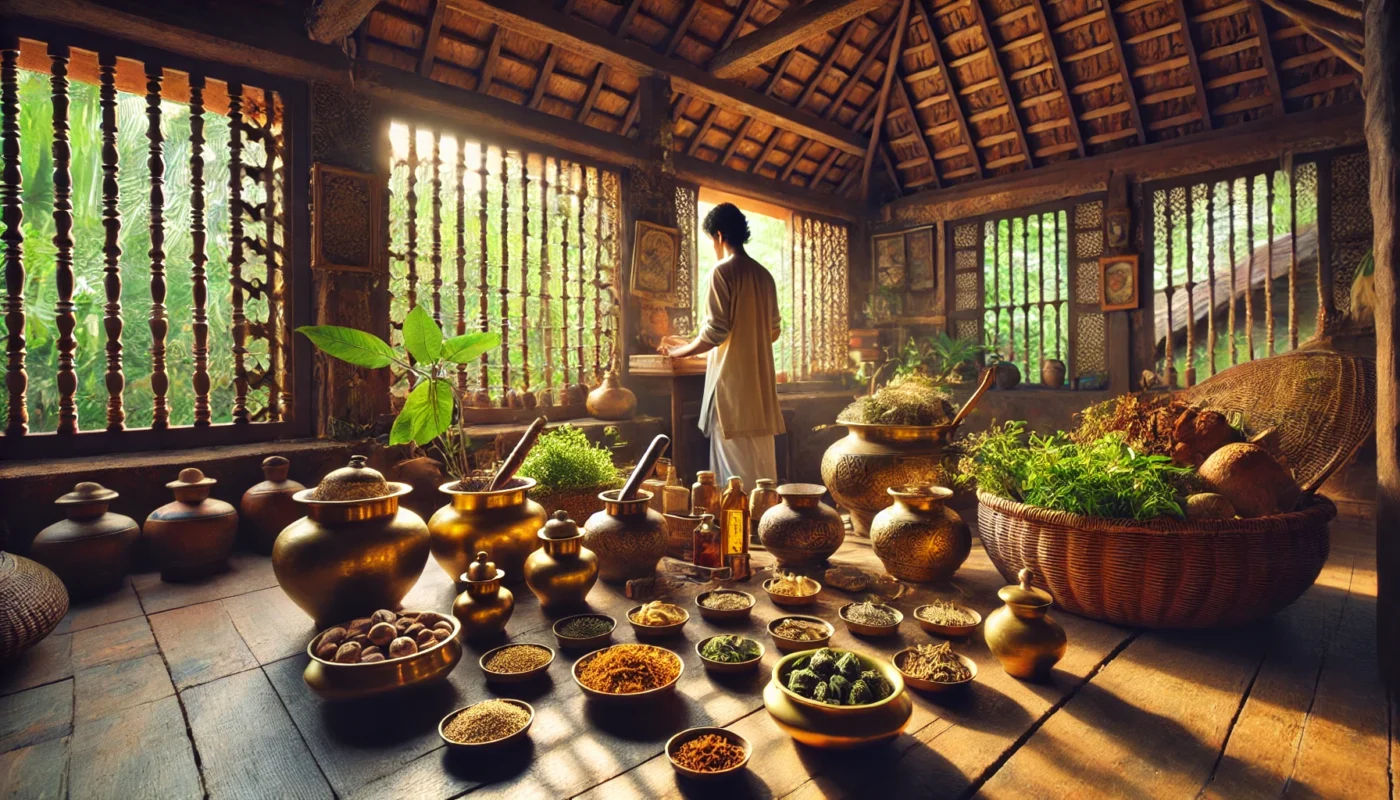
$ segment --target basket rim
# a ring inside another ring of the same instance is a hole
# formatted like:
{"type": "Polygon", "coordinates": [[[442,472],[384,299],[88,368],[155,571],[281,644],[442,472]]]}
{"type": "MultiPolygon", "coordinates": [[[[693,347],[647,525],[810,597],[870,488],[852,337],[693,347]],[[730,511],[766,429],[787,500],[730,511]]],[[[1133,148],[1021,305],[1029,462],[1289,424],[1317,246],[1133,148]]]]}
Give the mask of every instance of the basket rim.
{"type": "Polygon", "coordinates": [[[1007,516],[1041,524],[1069,527],[1085,532],[1171,534],[1267,533],[1279,531],[1295,530],[1301,526],[1326,524],[1337,516],[1336,505],[1323,494],[1315,494],[1304,500],[1305,505],[1298,510],[1257,518],[1187,520],[1163,517],[1146,520],[1135,520],[1094,517],[1029,505],[980,490],[976,493],[979,504],[1007,516]]]}

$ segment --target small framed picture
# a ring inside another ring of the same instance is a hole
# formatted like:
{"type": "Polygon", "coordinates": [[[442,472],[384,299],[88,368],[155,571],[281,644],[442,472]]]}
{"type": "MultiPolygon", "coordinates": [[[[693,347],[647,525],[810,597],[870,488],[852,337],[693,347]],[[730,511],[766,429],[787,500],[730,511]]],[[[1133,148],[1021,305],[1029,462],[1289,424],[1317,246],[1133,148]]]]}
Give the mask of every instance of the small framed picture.
{"type": "Polygon", "coordinates": [[[908,272],[904,232],[872,236],[873,275],[875,289],[896,290],[902,291],[907,288],[908,272]]]}
{"type": "Polygon", "coordinates": [[[1101,311],[1130,310],[1138,308],[1139,302],[1138,277],[1138,257],[1135,253],[1126,255],[1102,256],[1099,260],[1100,267],[1101,311]]]}
{"type": "Polygon", "coordinates": [[[679,250],[679,231],[675,228],[667,227],[637,220],[633,244],[630,288],[633,294],[646,298],[660,304],[674,303],[677,293],[677,270],[679,250]]]}
{"type": "Polygon", "coordinates": [[[312,171],[312,254],[311,265],[314,269],[359,272],[375,272],[378,266],[380,220],[380,184],[376,176],[316,162],[312,171]]]}
{"type": "Polygon", "coordinates": [[[1120,250],[1128,247],[1130,218],[1130,213],[1128,209],[1116,209],[1108,212],[1106,216],[1106,249],[1111,250],[1120,250]]]}
{"type": "Polygon", "coordinates": [[[934,246],[934,230],[932,225],[905,232],[905,249],[909,290],[917,292],[930,291],[936,288],[936,260],[934,246]]]}

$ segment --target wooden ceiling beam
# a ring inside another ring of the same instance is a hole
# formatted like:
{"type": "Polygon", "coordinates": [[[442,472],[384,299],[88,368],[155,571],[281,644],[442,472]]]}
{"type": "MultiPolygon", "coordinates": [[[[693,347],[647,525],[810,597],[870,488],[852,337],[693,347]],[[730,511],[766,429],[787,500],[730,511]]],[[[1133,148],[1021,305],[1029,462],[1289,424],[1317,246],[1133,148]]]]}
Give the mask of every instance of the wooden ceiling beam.
{"type": "Polygon", "coordinates": [[[486,56],[478,80],[477,91],[483,94],[487,94],[494,79],[495,72],[499,62],[503,28],[499,25],[495,25],[492,31],[486,56]]]}
{"type": "MultiPolygon", "coordinates": [[[[787,53],[781,58],[766,81],[761,91],[766,95],[771,95],[794,58],[796,50],[787,53]]],[[[718,163],[725,164],[731,159],[747,135],[754,122],[753,117],[746,117],[734,134],[722,157],[718,163]]],[[[833,152],[841,152],[836,150],[833,147],[833,152]]]]}
{"type": "Polygon", "coordinates": [[[915,146],[926,159],[932,174],[932,182],[935,188],[941,188],[941,183],[933,156],[933,149],[931,144],[926,138],[907,92],[905,82],[896,76],[893,87],[895,98],[901,108],[906,109],[910,117],[910,129],[914,132],[911,134],[915,146]]]}
{"type": "Polygon", "coordinates": [[[802,109],[807,103],[849,42],[859,25],[857,20],[849,20],[835,42],[811,76],[794,104],[795,108],[802,109]]]}
{"type": "Polygon", "coordinates": [[[1201,120],[1204,129],[1208,131],[1213,128],[1213,122],[1209,99],[1198,60],[1194,32],[1189,25],[1184,0],[1173,0],[1174,13],[1179,21],[1177,27],[1181,34],[1189,64],[1189,72],[1192,84],[1196,93],[1197,103],[1202,113],[1201,120]]]}
{"type": "Polygon", "coordinates": [[[1122,41],[1126,45],[1135,45],[1181,31],[1183,27],[1182,23],[1178,21],[1170,23],[1161,27],[1143,32],[1127,38],[1122,41]]]}
{"type": "MultiPolygon", "coordinates": [[[[897,20],[893,39],[889,48],[889,54],[883,77],[883,82],[875,112],[872,130],[865,153],[865,161],[862,168],[859,196],[862,202],[868,202],[870,197],[870,182],[874,156],[882,135],[893,82],[896,76],[902,43],[907,27],[910,14],[910,0],[903,0],[897,20]]],[[[896,173],[895,178],[896,188],[902,192],[902,187],[896,173]]]]}
{"type": "Polygon", "coordinates": [[[684,13],[675,25],[671,38],[667,41],[667,45],[663,52],[663,56],[669,58],[673,55],[680,43],[688,33],[691,23],[703,4],[703,0],[691,0],[684,13]]]}
{"type": "Polygon", "coordinates": [[[1084,26],[1105,18],[1106,11],[1101,8],[1084,14],[1080,16],[1060,24],[1053,29],[1052,33],[1056,35],[1061,35],[1070,31],[1084,26]]]}
{"type": "Polygon", "coordinates": [[[1205,82],[1205,88],[1210,89],[1217,89],[1257,79],[1267,78],[1268,70],[1261,68],[1252,69],[1229,73],[1220,77],[1205,82]]]}
{"type": "Polygon", "coordinates": [[[1035,16],[1039,23],[1041,32],[1046,36],[1048,43],[1049,59],[1057,82],[1062,91],[1066,92],[1065,97],[1066,112],[1069,116],[1068,120],[1076,153],[1081,158],[1085,156],[1085,150],[1082,133],[1079,126],[1069,87],[1061,62],[1058,41],[1049,33],[1050,21],[1043,4],[1042,0],[1031,0],[1030,5],[1035,9],[1035,16]]]}
{"type": "Polygon", "coordinates": [[[436,57],[436,53],[441,36],[441,29],[447,6],[442,0],[430,0],[429,24],[424,39],[424,45],[420,60],[418,71],[421,76],[430,77],[436,57]]]}
{"type": "Polygon", "coordinates": [[[1237,2],[1227,4],[1190,17],[1190,23],[1198,24],[1228,17],[1243,11],[1258,8],[1258,4],[1253,0],[1237,0],[1237,2]]]}
{"type": "Polygon", "coordinates": [[[621,39],[588,22],[562,14],[539,0],[447,0],[455,7],[482,20],[562,47],[581,56],[642,77],[669,75],[676,90],[780,128],[854,154],[863,154],[868,143],[867,138],[826,120],[792,109],[781,102],[744,87],[719,79],[690,63],[661,55],[641,44],[621,39]]]}
{"type": "Polygon", "coordinates": [[[819,35],[851,21],[885,4],[886,0],[813,0],[807,4],[790,8],[775,20],[719,49],[710,62],[709,71],[717,77],[733,79],[819,35]]]}
{"type": "Polygon", "coordinates": [[[892,22],[879,33],[870,47],[866,49],[857,65],[853,68],[841,87],[821,115],[823,119],[831,120],[842,106],[847,102],[851,92],[859,82],[890,39],[894,35],[895,24],[892,22]]]}
{"type": "Polygon", "coordinates": [[[642,0],[631,0],[624,9],[623,13],[613,29],[614,34],[625,39],[629,29],[641,5],[642,0]]]}
{"type": "Polygon", "coordinates": [[[1287,0],[1261,0],[1266,4],[1278,11],[1286,17],[1307,28],[1323,29],[1351,40],[1359,46],[1364,40],[1364,30],[1361,20],[1335,12],[1327,8],[1304,1],[1296,4],[1287,0]]]}
{"type": "Polygon", "coordinates": [[[1131,73],[1132,77],[1142,77],[1189,66],[1189,60],[1185,55],[1166,59],[1133,69],[1131,73]]]}
{"type": "Polygon", "coordinates": [[[307,11],[306,33],[312,40],[324,44],[333,44],[339,42],[352,34],[367,17],[377,4],[377,0],[322,0],[307,11]]]}
{"type": "MultiPolygon", "coordinates": [[[[1129,108],[1131,127],[1128,129],[1135,133],[1139,143],[1144,145],[1148,143],[1136,95],[1136,90],[1132,82],[1130,68],[1121,38],[1116,15],[1111,7],[1107,7],[1105,21],[1110,41],[1108,46],[1114,54],[1123,80],[1122,86],[1129,108]]],[[[1087,144],[1093,144],[1095,136],[1085,140],[1087,144]]]]}
{"type": "Polygon", "coordinates": [[[608,74],[609,68],[606,63],[599,63],[583,103],[576,117],[577,121],[586,123],[608,74]]]}
{"type": "MultiPolygon", "coordinates": [[[[933,53],[936,64],[944,73],[947,90],[950,94],[955,115],[962,140],[971,147],[974,139],[969,126],[967,113],[962,98],[958,95],[948,72],[942,45],[937,31],[932,22],[935,14],[930,8],[930,0],[914,0],[914,11],[921,18],[930,40],[934,43],[933,53]]],[[[976,175],[980,179],[984,173],[980,153],[972,148],[972,156],[976,175]]],[[[961,2],[948,5],[961,6],[961,2]]],[[[949,6],[944,6],[941,10],[946,10],[949,6]]],[[[953,176],[945,175],[947,179],[953,176]]]]}

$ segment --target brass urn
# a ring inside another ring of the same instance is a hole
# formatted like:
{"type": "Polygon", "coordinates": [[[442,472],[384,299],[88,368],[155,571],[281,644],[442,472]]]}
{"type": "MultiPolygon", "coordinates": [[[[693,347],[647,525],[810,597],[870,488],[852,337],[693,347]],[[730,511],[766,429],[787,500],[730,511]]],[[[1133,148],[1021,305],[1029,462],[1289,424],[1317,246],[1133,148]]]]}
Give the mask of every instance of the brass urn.
{"type": "Polygon", "coordinates": [[[438,489],[450,497],[450,502],[437,510],[428,522],[433,557],[446,573],[455,580],[467,572],[473,555],[481,551],[489,551],[505,574],[505,581],[514,584],[523,580],[525,560],[539,545],[535,535],[548,518],[545,509],[526,494],[537,485],[533,478],[512,478],[504,488],[494,491],[467,491],[456,480],[442,485],[438,489]]]}
{"type": "Polygon", "coordinates": [[[149,515],[142,530],[143,538],[155,565],[160,569],[162,580],[175,581],[195,580],[223,571],[235,543],[238,521],[237,512],[231,504],[208,497],[216,480],[206,477],[198,468],[188,468],[181,471],[177,480],[165,485],[174,491],[175,501],[160,507],[149,515]]]}
{"type": "Polygon", "coordinates": [[[893,486],[922,485],[947,485],[955,473],[958,457],[945,451],[956,429],[955,425],[933,426],[875,425],[843,423],[848,430],[847,436],[835,442],[826,450],[821,463],[822,479],[838,504],[849,510],[854,531],[859,535],[867,536],[875,514],[892,505],[893,499],[886,491],[893,486]]]}
{"type": "Polygon", "coordinates": [[[1019,585],[1006,586],[997,593],[1005,604],[987,616],[984,627],[986,643],[1008,674],[1021,679],[1037,679],[1045,677],[1067,651],[1066,631],[1046,613],[1053,602],[1051,594],[1032,586],[1033,571],[1026,567],[1018,572],[1019,585]]]}
{"type": "Polygon", "coordinates": [[[93,597],[113,591],[120,587],[129,568],[133,550],[140,534],[140,527],[132,518],[108,511],[109,503],[118,497],[118,493],[93,482],[82,482],[55,501],[66,517],[41,531],[31,545],[30,556],[59,576],[71,598],[93,597]]]}
{"type": "Polygon", "coordinates": [[[832,508],[821,502],[826,487],[814,484],[785,484],[776,489],[782,503],[767,510],[760,521],[759,536],[764,546],[782,566],[813,565],[823,562],[838,550],[844,539],[844,525],[839,514],[832,508]]]}
{"type": "Polygon", "coordinates": [[[475,558],[460,579],[467,587],[455,600],[452,607],[452,613],[461,623],[464,636],[469,639],[484,639],[502,635],[513,612],[515,604],[513,593],[501,585],[506,573],[490,560],[486,551],[476,552],[475,558]]]}
{"type": "Polygon", "coordinates": [[[291,463],[285,457],[273,455],[264,459],[261,466],[265,479],[249,488],[242,497],[239,509],[248,545],[257,552],[265,555],[270,554],[275,540],[282,530],[303,515],[302,507],[294,500],[294,494],[307,488],[299,482],[287,479],[291,463]]]}
{"type": "Polygon", "coordinates": [[[597,556],[583,545],[583,535],[565,510],[556,511],[537,533],[541,547],[529,555],[524,568],[526,584],[546,611],[583,605],[589,592],[597,581],[599,569],[597,556]]]}
{"type": "Polygon", "coordinates": [[[631,390],[624,387],[616,370],[610,370],[605,376],[599,386],[588,393],[586,401],[586,409],[591,416],[604,421],[617,421],[629,419],[635,415],[637,407],[637,398],[631,390]]]}
{"type": "Polygon", "coordinates": [[[386,481],[381,473],[368,467],[364,456],[352,456],[349,466],[330,472],[317,487],[299,492],[293,498],[305,505],[308,515],[291,524],[278,536],[272,551],[273,570],[284,592],[323,628],[357,617],[368,616],[380,608],[396,609],[420,576],[430,554],[428,527],[417,514],[400,506],[400,498],[412,490],[407,484],[386,481]]]}
{"type": "Polygon", "coordinates": [[[594,514],[585,522],[583,544],[597,555],[601,579],[610,582],[618,582],[651,576],[664,553],[668,542],[667,523],[663,515],[650,508],[651,493],[637,490],[632,500],[620,500],[625,489],[605,491],[597,496],[604,502],[604,510],[594,514]]]}
{"type": "Polygon", "coordinates": [[[889,488],[888,493],[895,503],[876,515],[870,529],[871,544],[875,553],[890,574],[898,579],[915,582],[932,582],[949,578],[964,562],[971,552],[971,530],[959,515],[944,504],[953,494],[952,490],[941,486],[902,486],[889,488]]]}

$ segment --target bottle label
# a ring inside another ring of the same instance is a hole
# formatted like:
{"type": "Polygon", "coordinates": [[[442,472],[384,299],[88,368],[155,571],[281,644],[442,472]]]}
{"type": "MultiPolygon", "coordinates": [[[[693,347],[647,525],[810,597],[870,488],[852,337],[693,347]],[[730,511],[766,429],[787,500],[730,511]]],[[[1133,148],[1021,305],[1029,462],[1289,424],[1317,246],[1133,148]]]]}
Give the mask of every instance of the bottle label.
{"type": "Polygon", "coordinates": [[[747,536],[744,512],[740,509],[725,511],[724,523],[725,541],[725,556],[744,553],[747,536]]]}

